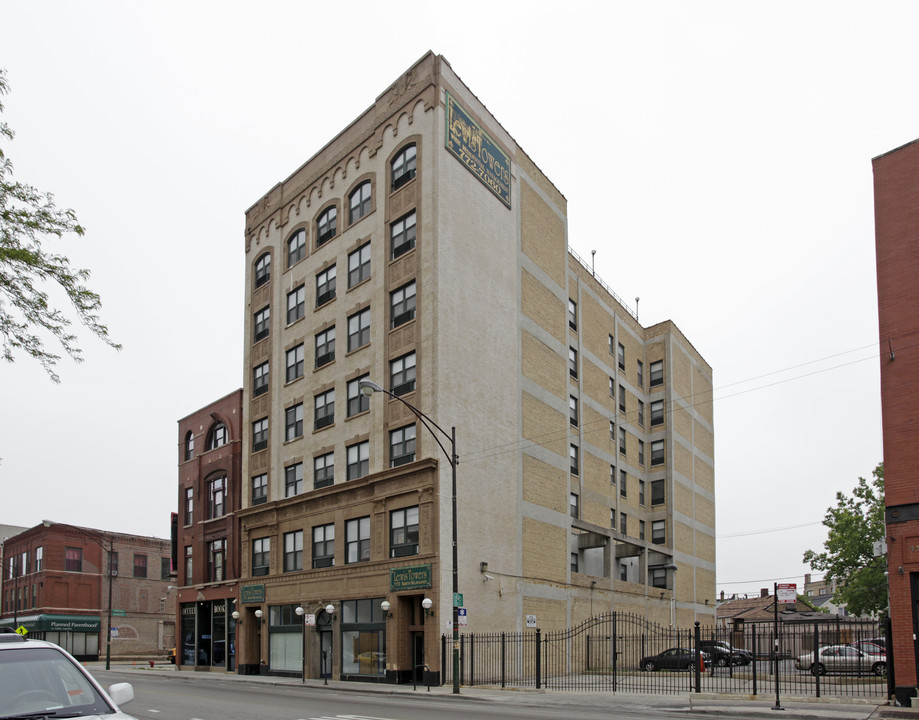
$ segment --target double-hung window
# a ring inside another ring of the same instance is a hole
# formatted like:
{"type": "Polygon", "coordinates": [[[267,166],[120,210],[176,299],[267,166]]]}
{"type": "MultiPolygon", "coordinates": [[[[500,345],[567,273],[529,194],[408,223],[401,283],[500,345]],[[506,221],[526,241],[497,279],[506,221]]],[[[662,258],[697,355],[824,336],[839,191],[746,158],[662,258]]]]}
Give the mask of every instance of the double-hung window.
{"type": "Polygon", "coordinates": [[[254,314],[254,341],[256,342],[268,336],[270,329],[270,307],[266,306],[254,314]]]}
{"type": "Polygon", "coordinates": [[[330,486],[334,483],[334,453],[330,452],[318,456],[314,458],[314,489],[330,486]]]}
{"type": "Polygon", "coordinates": [[[569,346],[568,358],[569,358],[568,366],[569,364],[569,374],[573,379],[577,379],[578,375],[578,369],[577,350],[569,346]]]}
{"type": "Polygon", "coordinates": [[[394,192],[415,177],[416,171],[417,153],[416,146],[413,144],[406,147],[397,154],[392,161],[391,166],[391,187],[394,192]]]}
{"type": "Polygon", "coordinates": [[[82,548],[74,547],[65,547],[65,572],[82,572],[82,564],[83,552],[82,548]]]}
{"type": "Polygon", "coordinates": [[[352,563],[370,561],[370,520],[369,516],[346,521],[346,563],[352,563]]]}
{"type": "Polygon", "coordinates": [[[627,436],[626,429],[620,426],[619,431],[619,451],[621,455],[626,455],[627,450],[626,445],[626,440],[627,436]]]}
{"type": "Polygon", "coordinates": [[[334,565],[334,524],[331,523],[312,527],[312,568],[319,568],[330,567],[334,565]]]}
{"type": "Polygon", "coordinates": [[[391,259],[394,260],[415,247],[416,237],[416,211],[412,211],[390,225],[391,259]]]}
{"type": "Polygon", "coordinates": [[[370,340],[370,308],[366,308],[358,312],[348,318],[348,352],[352,351],[369,344],[370,340]]]}
{"type": "Polygon", "coordinates": [[[663,384],[663,361],[661,360],[650,363],[650,377],[649,386],[652,387],[663,384]]]}
{"type": "Polygon", "coordinates": [[[665,460],[665,445],[664,440],[651,441],[651,466],[663,464],[665,460]]]}
{"type": "Polygon", "coordinates": [[[291,235],[287,242],[288,252],[288,267],[291,267],[305,257],[306,251],[306,233],[305,229],[299,229],[291,235]]]}
{"type": "Polygon", "coordinates": [[[335,327],[333,326],[315,335],[315,367],[319,368],[335,360],[335,327]]]}
{"type": "Polygon", "coordinates": [[[414,391],[416,378],[416,357],[415,352],[411,352],[390,362],[390,382],[391,392],[395,395],[401,395],[414,391]]]}
{"type": "Polygon", "coordinates": [[[305,312],[305,286],[302,285],[287,294],[287,324],[289,325],[304,316],[305,312]]]}
{"type": "Polygon", "coordinates": [[[303,404],[299,403],[285,409],[285,441],[290,441],[303,436],[303,404]]]}
{"type": "Polygon", "coordinates": [[[255,367],[253,371],[253,396],[258,396],[267,392],[268,391],[269,371],[269,364],[267,361],[255,367]]]}
{"type": "Polygon", "coordinates": [[[414,319],[416,310],[416,283],[413,281],[391,293],[391,304],[390,308],[391,328],[395,328],[414,319]]]}
{"type": "Polygon", "coordinates": [[[570,329],[577,331],[577,303],[573,300],[569,298],[568,305],[568,324],[570,329]]]}
{"type": "Polygon", "coordinates": [[[652,520],[651,537],[651,542],[654,544],[664,544],[666,541],[666,527],[665,520],[652,520]]]}
{"type": "Polygon", "coordinates": [[[347,418],[369,410],[370,402],[370,398],[363,394],[360,387],[360,380],[369,379],[369,375],[366,374],[351,380],[347,383],[347,418]]]}
{"type": "Polygon", "coordinates": [[[268,418],[262,418],[252,423],[252,451],[255,452],[265,449],[268,445],[268,418]]]}
{"type": "Polygon", "coordinates": [[[371,265],[370,242],[363,245],[348,256],[348,287],[351,288],[370,278],[371,272],[371,265]]]}
{"type": "Polygon", "coordinates": [[[286,572],[298,571],[303,569],[302,561],[303,547],[303,530],[299,530],[283,534],[284,544],[284,554],[283,571],[286,572]]]}
{"type": "Polygon", "coordinates": [[[263,576],[269,574],[270,566],[270,537],[257,538],[252,541],[252,576],[263,576]]]}
{"type": "Polygon", "coordinates": [[[285,467],[285,497],[292,497],[303,493],[303,464],[299,462],[292,465],[285,467]]]}
{"type": "Polygon", "coordinates": [[[336,265],[332,265],[316,275],[316,308],[335,298],[336,294],[336,275],[337,277],[336,265]]]}
{"type": "Polygon", "coordinates": [[[252,506],[266,503],[268,498],[267,491],[267,474],[264,473],[251,477],[251,486],[252,506]]]}
{"type": "Polygon", "coordinates": [[[570,473],[574,475],[579,475],[579,449],[577,445],[571,444],[569,447],[570,473]]]}
{"type": "Polygon", "coordinates": [[[569,422],[572,427],[578,427],[579,420],[578,403],[578,399],[574,396],[569,396],[569,422]]]}
{"type": "Polygon", "coordinates": [[[665,481],[661,479],[651,481],[651,504],[654,505],[664,504],[665,500],[665,481]]]}
{"type": "Polygon", "coordinates": [[[626,391],[623,385],[620,384],[618,388],[618,397],[619,411],[625,413],[626,411],[626,391]]]}
{"type": "Polygon", "coordinates": [[[359,185],[351,194],[349,198],[349,225],[353,223],[370,213],[372,206],[371,182],[368,180],[359,185]]]}
{"type": "Polygon", "coordinates": [[[208,479],[206,483],[207,489],[207,519],[212,519],[223,516],[226,512],[225,499],[226,499],[227,479],[225,475],[208,479]]]}
{"type": "Polygon", "coordinates": [[[286,382],[290,382],[304,375],[304,346],[302,343],[290,349],[286,353],[286,382]]]}
{"type": "Polygon", "coordinates": [[[135,553],[134,556],[134,570],[133,577],[138,578],[147,578],[147,554],[135,553]]]}
{"type": "Polygon", "coordinates": [[[265,253],[256,260],[255,269],[255,287],[257,288],[269,282],[270,278],[271,258],[270,253],[265,253]]]}
{"type": "Polygon", "coordinates": [[[326,391],[315,396],[314,401],[314,429],[319,430],[334,423],[335,393],[334,388],[326,391]]]}
{"type": "Polygon", "coordinates": [[[418,554],[419,526],[419,506],[413,506],[391,511],[390,516],[390,557],[394,558],[418,554]]]}
{"type": "Polygon", "coordinates": [[[650,409],[651,417],[650,421],[652,427],[664,423],[664,404],[663,400],[651,401],[650,409]]]}
{"type": "Polygon", "coordinates": [[[415,461],[416,426],[413,424],[391,431],[390,434],[390,466],[395,467],[415,461]]]}
{"type": "Polygon", "coordinates": [[[327,209],[322,213],[317,221],[317,245],[321,245],[334,237],[337,231],[337,207],[333,206],[327,209]]]}
{"type": "Polygon", "coordinates": [[[571,517],[576,519],[580,517],[579,502],[579,495],[575,493],[570,493],[569,498],[569,513],[571,517]]]}
{"type": "Polygon", "coordinates": [[[619,342],[618,347],[617,356],[618,366],[620,370],[625,370],[625,348],[623,344],[619,342]]]}
{"type": "Polygon", "coordinates": [[[347,447],[347,480],[354,480],[362,477],[368,474],[369,470],[369,441],[364,441],[347,447]]]}

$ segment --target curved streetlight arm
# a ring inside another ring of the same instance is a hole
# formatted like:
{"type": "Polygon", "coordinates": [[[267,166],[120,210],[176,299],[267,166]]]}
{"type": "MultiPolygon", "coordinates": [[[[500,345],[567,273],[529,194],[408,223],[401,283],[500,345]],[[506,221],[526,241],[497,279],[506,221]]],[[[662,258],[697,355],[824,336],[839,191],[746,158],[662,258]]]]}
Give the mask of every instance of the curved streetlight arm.
{"type": "Polygon", "coordinates": [[[414,415],[422,422],[443,451],[452,467],[456,467],[458,460],[455,450],[454,437],[440,426],[431,418],[423,412],[399,396],[383,388],[369,379],[364,379],[359,382],[360,391],[368,397],[377,391],[399,401],[411,410],[414,415]],[[438,435],[437,431],[451,442],[452,452],[448,451],[438,435]]]}

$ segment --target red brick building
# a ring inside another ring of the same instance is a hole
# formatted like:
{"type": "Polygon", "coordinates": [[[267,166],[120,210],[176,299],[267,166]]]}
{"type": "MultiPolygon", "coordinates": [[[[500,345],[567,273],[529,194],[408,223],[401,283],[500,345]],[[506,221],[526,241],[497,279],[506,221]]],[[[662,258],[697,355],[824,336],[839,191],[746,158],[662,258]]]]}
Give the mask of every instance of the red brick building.
{"type": "Polygon", "coordinates": [[[111,583],[112,658],[162,657],[174,645],[176,585],[172,572],[170,540],[117,533],[59,523],[42,523],[9,538],[3,544],[3,583],[0,589],[0,626],[26,627],[30,637],[55,642],[82,660],[99,660],[106,652],[105,634],[109,615],[109,568],[112,572],[111,583]]]}
{"type": "Polygon", "coordinates": [[[236,511],[240,509],[242,486],[241,463],[241,406],[242,390],[238,390],[178,421],[178,451],[179,479],[177,551],[178,555],[178,625],[181,639],[177,645],[176,665],[200,669],[218,669],[235,672],[236,621],[233,616],[239,593],[237,580],[240,574],[239,538],[236,511]]]}
{"type": "Polygon", "coordinates": [[[890,609],[895,680],[898,700],[902,703],[916,692],[919,667],[919,646],[917,642],[919,610],[919,144],[919,139],[873,159],[874,181],[883,436],[890,609]]]}

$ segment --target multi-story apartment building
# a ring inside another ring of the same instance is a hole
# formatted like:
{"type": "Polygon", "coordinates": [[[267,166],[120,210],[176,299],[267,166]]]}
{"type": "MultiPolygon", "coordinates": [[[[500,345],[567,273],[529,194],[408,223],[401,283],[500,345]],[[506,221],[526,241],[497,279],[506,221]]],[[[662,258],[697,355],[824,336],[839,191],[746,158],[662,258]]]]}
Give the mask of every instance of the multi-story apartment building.
{"type": "Polygon", "coordinates": [[[180,420],[178,426],[179,484],[177,534],[177,555],[179,643],[176,647],[176,665],[199,669],[236,670],[235,646],[236,624],[234,617],[239,593],[237,580],[240,574],[238,523],[236,513],[241,503],[242,391],[238,390],[180,420]]]}
{"type": "Polygon", "coordinates": [[[897,699],[903,704],[909,704],[908,698],[916,696],[919,674],[919,644],[915,630],[919,624],[919,512],[919,431],[916,424],[916,408],[919,401],[919,282],[919,179],[919,140],[873,159],[880,358],[888,575],[892,637],[889,647],[893,652],[897,699]]]}
{"type": "Polygon", "coordinates": [[[457,538],[458,582],[466,631],[559,629],[609,610],[640,612],[657,621],[682,624],[713,617],[715,593],[714,444],[711,367],[672,322],[644,326],[567,246],[567,200],[441,57],[426,54],[319,152],[247,210],[242,475],[248,484],[241,509],[240,669],[389,681],[409,679],[412,667],[424,664],[437,676],[441,669],[441,635],[450,632],[453,613],[453,536],[457,538]],[[457,527],[452,522],[451,438],[455,427],[457,527]],[[360,381],[369,379],[388,392],[362,395],[360,381]]]}
{"type": "Polygon", "coordinates": [[[169,540],[118,533],[46,521],[6,540],[4,544],[4,577],[0,626],[26,629],[30,637],[55,642],[82,660],[95,660],[105,656],[107,623],[111,617],[111,657],[145,657],[164,656],[174,643],[176,593],[171,561],[171,544],[169,540]]]}

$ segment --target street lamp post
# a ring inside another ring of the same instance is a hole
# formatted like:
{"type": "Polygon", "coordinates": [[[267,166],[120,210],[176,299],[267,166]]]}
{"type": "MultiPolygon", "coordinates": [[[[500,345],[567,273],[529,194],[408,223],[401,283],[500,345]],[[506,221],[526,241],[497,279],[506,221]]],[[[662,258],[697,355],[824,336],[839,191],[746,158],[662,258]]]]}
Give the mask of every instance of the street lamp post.
{"type": "Polygon", "coordinates": [[[383,388],[369,379],[364,379],[359,382],[360,391],[368,397],[377,392],[381,392],[403,403],[421,422],[426,427],[447,457],[452,473],[452,584],[453,598],[452,602],[453,646],[452,654],[453,674],[453,694],[460,694],[459,674],[458,593],[458,554],[457,531],[457,472],[458,458],[456,452],[456,429],[454,425],[449,433],[441,428],[434,420],[399,396],[383,388]],[[445,447],[438,433],[450,442],[450,451],[445,447]]]}
{"type": "Polygon", "coordinates": [[[106,670],[110,670],[111,666],[111,643],[112,621],[113,577],[114,577],[112,563],[114,553],[113,539],[111,535],[108,536],[109,547],[107,549],[104,544],[104,537],[93,533],[78,526],[65,523],[58,523],[48,520],[43,520],[42,523],[46,528],[56,524],[76,530],[96,543],[108,555],[108,594],[106,648],[106,670]]]}
{"type": "Polygon", "coordinates": [[[306,641],[305,622],[306,620],[304,616],[305,611],[301,604],[295,608],[295,612],[299,619],[301,626],[301,631],[302,639],[301,643],[302,659],[302,668],[301,666],[302,675],[301,682],[305,684],[306,666],[306,641]]]}

